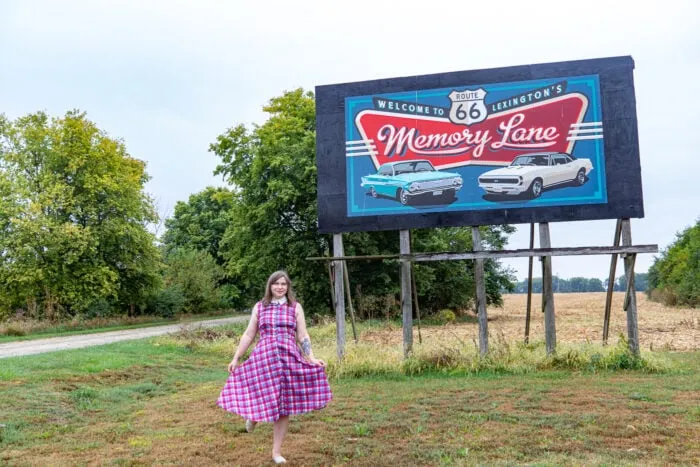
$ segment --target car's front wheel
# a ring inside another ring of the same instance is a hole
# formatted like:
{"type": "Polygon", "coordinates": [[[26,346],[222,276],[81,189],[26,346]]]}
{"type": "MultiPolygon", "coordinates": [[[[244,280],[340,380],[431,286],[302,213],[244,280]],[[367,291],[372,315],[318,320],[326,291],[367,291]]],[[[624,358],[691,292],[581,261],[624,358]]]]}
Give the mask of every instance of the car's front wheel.
{"type": "Polygon", "coordinates": [[[537,198],[541,195],[542,189],[543,188],[542,181],[540,178],[536,178],[531,184],[529,188],[529,193],[531,198],[537,198]]]}
{"type": "Polygon", "coordinates": [[[409,202],[409,197],[407,193],[407,192],[400,188],[399,188],[397,192],[397,198],[400,202],[403,205],[407,205],[409,202]]]}
{"type": "Polygon", "coordinates": [[[576,184],[580,186],[584,184],[586,182],[586,178],[585,169],[580,169],[577,174],[575,180],[576,184]]]}

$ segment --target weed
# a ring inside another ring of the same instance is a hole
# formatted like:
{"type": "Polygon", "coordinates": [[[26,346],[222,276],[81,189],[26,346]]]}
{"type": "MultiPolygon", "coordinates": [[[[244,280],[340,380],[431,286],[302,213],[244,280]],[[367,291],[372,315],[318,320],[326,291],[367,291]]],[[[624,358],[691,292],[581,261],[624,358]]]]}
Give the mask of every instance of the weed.
{"type": "Polygon", "coordinates": [[[354,425],[354,432],[356,436],[362,437],[367,436],[369,435],[371,430],[370,430],[369,426],[365,423],[358,423],[354,425]]]}
{"type": "Polygon", "coordinates": [[[70,396],[79,410],[86,410],[92,408],[95,404],[99,394],[97,390],[93,388],[89,387],[82,387],[71,392],[70,396]]]}

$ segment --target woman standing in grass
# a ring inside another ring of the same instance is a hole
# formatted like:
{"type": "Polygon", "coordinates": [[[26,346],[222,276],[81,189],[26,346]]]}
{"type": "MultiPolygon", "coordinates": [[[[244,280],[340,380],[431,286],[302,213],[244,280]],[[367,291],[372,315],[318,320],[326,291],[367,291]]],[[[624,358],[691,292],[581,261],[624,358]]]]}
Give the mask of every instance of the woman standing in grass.
{"type": "Polygon", "coordinates": [[[217,402],[217,406],[246,418],[246,430],[252,433],[257,422],[274,422],[272,454],[273,461],[278,464],[287,462],[281,454],[281,446],[287,431],[289,416],[324,408],[332,398],[325,370],[326,363],[314,357],[302,307],[295,299],[290,279],[285,271],[277,271],[268,278],[264,298],[253,307],[250,322],[228,367],[230,374],[217,402]],[[252,343],[259,329],[261,338],[247,361],[239,365],[239,361],[252,343]],[[301,353],[294,339],[300,343],[301,353]]]}

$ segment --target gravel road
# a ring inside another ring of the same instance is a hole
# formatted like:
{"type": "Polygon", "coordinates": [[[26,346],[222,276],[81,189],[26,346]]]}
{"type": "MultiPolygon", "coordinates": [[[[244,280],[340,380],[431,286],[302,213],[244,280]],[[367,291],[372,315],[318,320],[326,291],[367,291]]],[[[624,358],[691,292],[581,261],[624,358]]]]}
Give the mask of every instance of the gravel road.
{"type": "Polygon", "coordinates": [[[176,332],[183,328],[212,327],[235,322],[246,322],[250,318],[246,316],[235,317],[159,326],[144,328],[87,334],[5,343],[0,344],[0,358],[23,356],[55,351],[81,348],[91,346],[102,345],[120,341],[146,338],[176,332]]]}

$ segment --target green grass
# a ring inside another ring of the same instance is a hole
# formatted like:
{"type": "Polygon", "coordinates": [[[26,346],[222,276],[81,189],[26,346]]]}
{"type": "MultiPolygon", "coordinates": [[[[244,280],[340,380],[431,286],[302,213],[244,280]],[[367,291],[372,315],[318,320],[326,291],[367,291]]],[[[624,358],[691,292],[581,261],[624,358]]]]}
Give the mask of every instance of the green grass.
{"type": "MultiPolygon", "coordinates": [[[[559,360],[540,355],[540,342],[526,348],[493,343],[494,356],[481,367],[463,367],[471,352],[463,348],[451,367],[437,365],[434,352],[446,352],[445,343],[413,357],[423,366],[419,373],[386,357],[401,351],[390,346],[348,344],[350,358],[343,367],[332,361],[334,334],[325,326],[311,328],[315,348],[335,366],[331,381],[334,399],[327,409],[293,419],[285,446],[285,457],[301,465],[472,465],[476,464],[617,465],[655,464],[696,465],[700,462],[700,354],[660,352],[645,356],[647,362],[664,361],[662,365],[624,367],[623,347],[572,347],[559,353],[559,360]],[[617,363],[603,366],[602,361],[617,363]]],[[[142,465],[165,464],[188,465],[261,465],[267,461],[272,427],[264,423],[252,435],[245,433],[241,419],[224,413],[213,404],[227,376],[225,367],[245,324],[235,324],[216,330],[184,331],[175,336],[124,342],[77,350],[3,359],[0,363],[0,433],[0,464],[19,465],[142,465]]]]}

